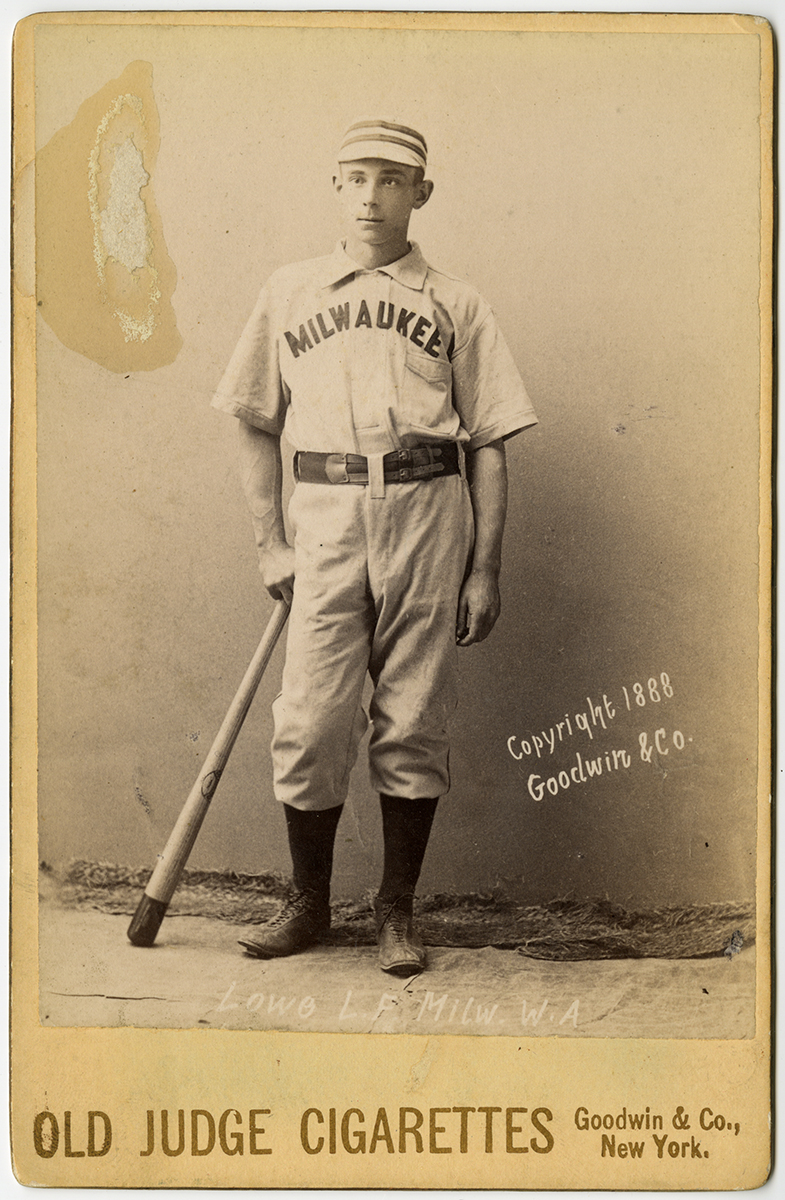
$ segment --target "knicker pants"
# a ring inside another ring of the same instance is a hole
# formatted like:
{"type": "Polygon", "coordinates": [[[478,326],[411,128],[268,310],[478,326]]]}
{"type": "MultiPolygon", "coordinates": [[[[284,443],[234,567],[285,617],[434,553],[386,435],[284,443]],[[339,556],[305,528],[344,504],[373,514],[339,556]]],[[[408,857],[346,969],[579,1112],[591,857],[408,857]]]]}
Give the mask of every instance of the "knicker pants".
{"type": "Polygon", "coordinates": [[[295,541],[295,581],[281,694],[273,705],[275,730],[272,744],[275,798],[298,809],[317,810],[342,805],[367,719],[361,704],[365,675],[369,671],[374,687],[370,710],[372,729],[369,752],[372,784],[376,791],[404,798],[435,798],[449,790],[448,722],[456,703],[456,619],[459,594],[472,544],[473,522],[468,485],[458,476],[386,486],[383,498],[371,498],[367,486],[297,483],[289,508],[295,541]]]}

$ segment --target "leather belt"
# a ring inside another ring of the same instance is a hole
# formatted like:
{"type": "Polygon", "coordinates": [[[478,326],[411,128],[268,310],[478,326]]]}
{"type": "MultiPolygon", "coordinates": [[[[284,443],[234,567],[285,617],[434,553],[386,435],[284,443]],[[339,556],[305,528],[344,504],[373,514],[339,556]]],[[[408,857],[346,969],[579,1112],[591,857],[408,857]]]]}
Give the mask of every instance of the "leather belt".
{"type": "MultiPolygon", "coordinates": [[[[457,442],[442,441],[390,452],[383,456],[384,483],[401,483],[451,475],[460,474],[460,457],[457,442]]],[[[294,457],[294,473],[297,481],[307,483],[354,484],[367,485],[369,481],[368,460],[364,455],[309,452],[298,451],[294,457]]]]}

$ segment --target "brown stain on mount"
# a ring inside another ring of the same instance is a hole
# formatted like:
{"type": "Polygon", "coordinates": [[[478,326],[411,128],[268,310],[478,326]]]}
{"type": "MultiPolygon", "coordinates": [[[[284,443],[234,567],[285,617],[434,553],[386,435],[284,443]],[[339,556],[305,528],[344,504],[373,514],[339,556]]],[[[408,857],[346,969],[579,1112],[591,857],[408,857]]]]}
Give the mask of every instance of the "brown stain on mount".
{"type": "Polygon", "coordinates": [[[182,344],[171,302],[177,279],[176,269],[166,250],[161,219],[154,200],[152,180],[160,139],[159,118],[152,87],[152,65],[138,60],[81,105],[75,118],[37,153],[35,163],[36,231],[36,290],[38,311],[65,345],[115,373],[153,369],[173,362],[182,344]]]}

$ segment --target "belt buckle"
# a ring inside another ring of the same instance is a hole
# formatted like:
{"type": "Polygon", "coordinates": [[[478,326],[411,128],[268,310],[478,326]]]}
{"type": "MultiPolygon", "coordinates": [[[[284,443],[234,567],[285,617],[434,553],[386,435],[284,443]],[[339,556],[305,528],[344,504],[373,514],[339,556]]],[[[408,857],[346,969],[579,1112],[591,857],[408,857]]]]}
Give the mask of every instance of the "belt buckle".
{"type": "Polygon", "coordinates": [[[334,484],[350,483],[350,477],[347,468],[347,455],[327,454],[324,466],[325,475],[329,483],[334,484]]]}
{"type": "Polygon", "coordinates": [[[442,446],[425,445],[412,448],[402,448],[385,455],[385,462],[390,464],[386,477],[389,482],[408,482],[414,480],[428,481],[445,470],[445,464],[439,461],[443,456],[442,446]],[[418,461],[423,455],[427,456],[427,462],[418,461]]]}
{"type": "Polygon", "coordinates": [[[416,468],[416,473],[418,477],[428,481],[432,480],[435,474],[439,471],[443,470],[443,465],[435,463],[435,456],[441,455],[441,451],[435,450],[429,443],[420,448],[427,454],[427,461],[416,468]]]}

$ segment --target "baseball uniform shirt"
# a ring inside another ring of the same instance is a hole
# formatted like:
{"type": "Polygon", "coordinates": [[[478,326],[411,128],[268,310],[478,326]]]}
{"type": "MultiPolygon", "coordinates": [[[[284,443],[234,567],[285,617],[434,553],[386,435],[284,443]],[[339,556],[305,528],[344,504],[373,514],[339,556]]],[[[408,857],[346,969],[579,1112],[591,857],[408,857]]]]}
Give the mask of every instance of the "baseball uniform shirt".
{"type": "Polygon", "coordinates": [[[407,256],[374,271],[361,268],[340,244],[332,255],[277,270],[263,289],[213,400],[213,405],[269,433],[284,436],[296,450],[367,455],[371,485],[297,483],[288,509],[295,550],[295,582],[281,694],[274,703],[273,765],[276,798],[297,808],[317,810],[344,803],[351,768],[368,721],[361,704],[366,671],[372,678],[370,765],[374,789],[396,797],[437,797],[449,790],[448,719],[456,703],[456,606],[471,550],[473,527],[470,494],[463,474],[384,485],[381,460],[385,452],[447,440],[471,451],[536,423],[536,416],[489,304],[470,286],[429,266],[414,243],[407,256]]]}

